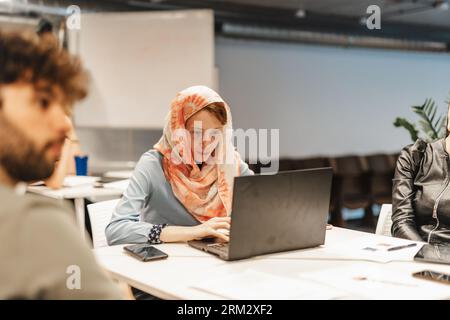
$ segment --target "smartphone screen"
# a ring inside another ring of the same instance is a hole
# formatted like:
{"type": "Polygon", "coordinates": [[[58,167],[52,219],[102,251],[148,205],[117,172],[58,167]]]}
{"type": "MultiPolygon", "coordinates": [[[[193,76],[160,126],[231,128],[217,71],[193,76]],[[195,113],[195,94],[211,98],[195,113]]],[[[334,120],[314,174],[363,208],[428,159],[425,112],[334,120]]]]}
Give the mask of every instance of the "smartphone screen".
{"type": "Polygon", "coordinates": [[[126,246],[125,245],[124,250],[129,253],[136,258],[142,261],[149,261],[161,259],[164,259],[168,257],[168,255],[155,247],[148,244],[134,244],[136,245],[132,245],[126,246]]]}
{"type": "Polygon", "coordinates": [[[423,271],[417,272],[412,275],[415,277],[420,278],[422,279],[434,281],[450,285],[450,274],[447,274],[429,270],[425,270],[423,271]]]}

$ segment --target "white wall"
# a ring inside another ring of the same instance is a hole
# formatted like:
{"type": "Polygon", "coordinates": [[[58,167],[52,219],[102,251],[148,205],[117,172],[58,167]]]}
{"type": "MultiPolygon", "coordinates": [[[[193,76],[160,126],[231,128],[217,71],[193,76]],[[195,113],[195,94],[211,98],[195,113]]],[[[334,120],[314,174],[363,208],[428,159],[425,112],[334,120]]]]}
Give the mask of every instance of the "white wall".
{"type": "Polygon", "coordinates": [[[90,95],[75,112],[75,121],[80,126],[89,127],[157,129],[164,127],[168,107],[176,92],[194,84],[201,83],[210,87],[214,86],[214,31],[213,10],[198,10],[127,12],[100,12],[83,14],[83,27],[75,32],[69,32],[70,51],[78,53],[91,74],[90,95]]]}
{"type": "Polygon", "coordinates": [[[219,67],[220,92],[231,106],[235,128],[280,128],[280,156],[293,156],[334,155],[350,153],[396,152],[411,141],[405,129],[395,128],[392,123],[397,116],[403,115],[413,120],[417,119],[408,106],[422,104],[426,97],[433,97],[438,103],[442,112],[447,111],[445,103],[450,89],[450,54],[441,54],[331,47],[281,43],[249,41],[219,38],[216,42],[216,63],[219,67]]]}
{"type": "MultiPolygon", "coordinates": [[[[223,39],[216,39],[216,63],[219,68],[220,93],[231,106],[235,128],[280,128],[280,155],[296,157],[322,155],[337,155],[349,153],[365,154],[377,152],[397,152],[411,140],[404,129],[395,128],[392,124],[396,116],[402,115],[416,120],[408,106],[423,103],[426,97],[433,97],[439,104],[442,112],[446,111],[445,101],[450,90],[450,54],[440,54],[345,48],[223,39]]],[[[157,130],[121,130],[81,129],[80,138],[85,149],[94,161],[137,160],[140,154],[152,147],[162,133],[157,130]]]]}

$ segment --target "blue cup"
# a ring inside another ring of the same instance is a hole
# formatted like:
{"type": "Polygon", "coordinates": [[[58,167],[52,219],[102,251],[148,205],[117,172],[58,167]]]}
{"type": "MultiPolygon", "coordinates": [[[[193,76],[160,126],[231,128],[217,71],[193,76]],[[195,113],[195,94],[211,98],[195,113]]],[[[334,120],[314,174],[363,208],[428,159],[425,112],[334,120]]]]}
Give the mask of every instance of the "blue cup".
{"type": "Polygon", "coordinates": [[[76,174],[78,176],[87,176],[88,174],[88,156],[75,156],[76,174]]]}

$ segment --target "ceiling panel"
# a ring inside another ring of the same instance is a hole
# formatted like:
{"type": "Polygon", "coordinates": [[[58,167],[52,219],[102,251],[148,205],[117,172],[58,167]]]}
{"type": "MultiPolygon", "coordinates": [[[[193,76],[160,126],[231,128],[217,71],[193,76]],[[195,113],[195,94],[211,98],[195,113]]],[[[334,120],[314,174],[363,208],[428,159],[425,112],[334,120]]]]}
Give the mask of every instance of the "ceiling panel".
{"type": "Polygon", "coordinates": [[[445,27],[450,28],[450,10],[438,10],[434,9],[436,10],[431,10],[425,11],[418,13],[414,13],[399,15],[394,18],[388,19],[391,21],[395,21],[409,24],[420,25],[429,25],[441,27],[445,27]]]}
{"type": "MultiPolygon", "coordinates": [[[[374,4],[380,6],[382,13],[382,22],[385,14],[385,21],[390,21],[418,25],[426,25],[446,27],[450,27],[450,10],[441,10],[437,8],[432,8],[432,4],[435,0],[275,0],[221,0],[221,2],[225,2],[237,4],[261,6],[268,7],[290,9],[301,9],[322,14],[334,14],[349,17],[361,17],[366,15],[366,10],[368,6],[374,4]]],[[[216,3],[219,0],[209,0],[216,3]]]]}
{"type": "MultiPolygon", "coordinates": [[[[437,1],[445,1],[450,2],[450,0],[82,0],[78,1],[66,0],[28,0],[27,4],[33,4],[35,8],[44,7],[41,13],[45,14],[55,7],[64,8],[73,3],[80,5],[83,11],[108,11],[165,10],[195,8],[209,8],[215,11],[216,30],[220,35],[225,24],[252,27],[263,27],[272,30],[293,30],[310,31],[327,34],[374,37],[407,40],[444,43],[450,52],[450,10],[441,10],[431,5],[437,1]],[[369,30],[359,21],[367,15],[366,10],[368,6],[373,4],[380,5],[382,13],[382,30],[369,30]],[[306,18],[297,18],[295,12],[300,9],[306,10],[306,18]]],[[[0,9],[3,4],[0,0],[0,9]]]]}

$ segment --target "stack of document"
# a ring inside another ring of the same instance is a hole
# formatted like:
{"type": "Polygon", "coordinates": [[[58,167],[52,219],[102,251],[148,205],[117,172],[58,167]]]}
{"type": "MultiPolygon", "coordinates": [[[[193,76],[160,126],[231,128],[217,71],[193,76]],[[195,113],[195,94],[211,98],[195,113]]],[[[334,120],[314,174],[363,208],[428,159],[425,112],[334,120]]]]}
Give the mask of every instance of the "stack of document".
{"type": "Polygon", "coordinates": [[[64,178],[63,185],[65,187],[74,187],[88,185],[93,185],[95,182],[100,180],[100,178],[99,177],[85,176],[75,176],[69,175],[64,178]]]}
{"type": "Polygon", "coordinates": [[[123,191],[124,193],[130,183],[130,179],[124,179],[126,180],[121,180],[103,184],[103,187],[106,188],[113,189],[117,189],[123,191]]]}
{"type": "Polygon", "coordinates": [[[133,171],[134,170],[124,170],[122,171],[109,171],[103,174],[105,175],[102,176],[106,177],[111,178],[128,179],[132,177],[133,171]]]}

